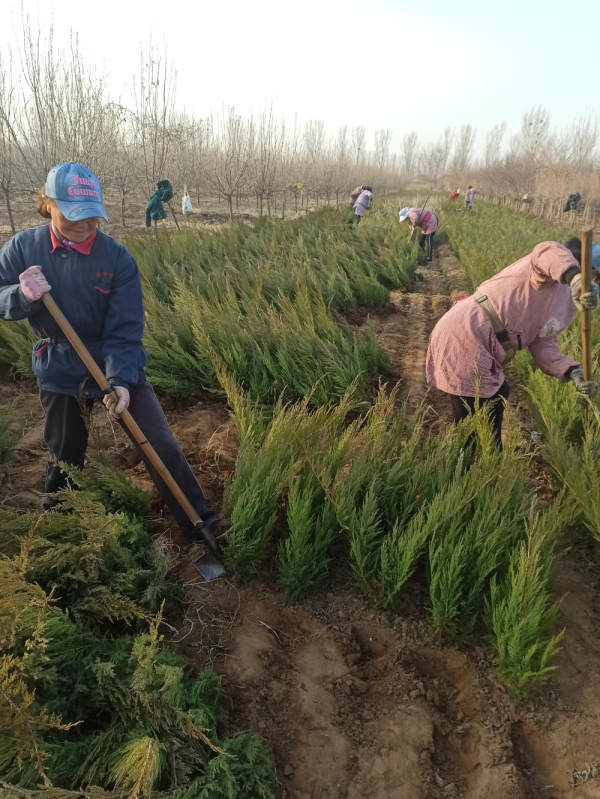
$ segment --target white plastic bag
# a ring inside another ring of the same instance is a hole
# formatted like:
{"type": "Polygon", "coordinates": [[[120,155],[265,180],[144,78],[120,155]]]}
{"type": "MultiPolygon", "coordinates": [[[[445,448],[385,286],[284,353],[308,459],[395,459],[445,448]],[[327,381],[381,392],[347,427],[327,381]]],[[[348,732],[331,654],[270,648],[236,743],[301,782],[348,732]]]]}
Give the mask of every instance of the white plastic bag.
{"type": "Polygon", "coordinates": [[[182,199],[182,213],[185,215],[192,212],[192,204],[191,199],[186,187],[184,187],[184,193],[182,199]]]}

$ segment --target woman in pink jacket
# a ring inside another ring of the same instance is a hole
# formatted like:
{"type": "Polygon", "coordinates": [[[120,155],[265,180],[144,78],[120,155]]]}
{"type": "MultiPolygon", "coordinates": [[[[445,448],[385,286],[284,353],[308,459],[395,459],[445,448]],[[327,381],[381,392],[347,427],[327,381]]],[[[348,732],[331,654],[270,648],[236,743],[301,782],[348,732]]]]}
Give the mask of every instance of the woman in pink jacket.
{"type": "Polygon", "coordinates": [[[432,260],[432,247],[433,237],[438,228],[438,219],[436,215],[430,211],[423,208],[405,207],[399,211],[399,220],[401,223],[407,219],[411,222],[411,229],[410,240],[413,240],[417,228],[421,229],[420,246],[424,249],[426,248],[428,262],[432,260]]]}
{"type": "Polygon", "coordinates": [[[473,411],[478,397],[481,403],[489,404],[491,419],[497,443],[501,448],[501,429],[505,402],[509,394],[509,387],[502,368],[517,350],[528,348],[538,367],[547,374],[565,381],[570,379],[580,393],[591,394],[594,389],[593,383],[584,380],[583,371],[578,363],[562,353],[557,345],[557,335],[570,324],[578,310],[594,308],[598,301],[598,286],[594,283],[591,292],[582,294],[580,266],[572,252],[560,243],[548,241],[537,244],[533,251],[480,285],[474,294],[458,302],[438,321],[430,336],[426,364],[426,382],[451,396],[454,420],[458,421],[473,411]]]}

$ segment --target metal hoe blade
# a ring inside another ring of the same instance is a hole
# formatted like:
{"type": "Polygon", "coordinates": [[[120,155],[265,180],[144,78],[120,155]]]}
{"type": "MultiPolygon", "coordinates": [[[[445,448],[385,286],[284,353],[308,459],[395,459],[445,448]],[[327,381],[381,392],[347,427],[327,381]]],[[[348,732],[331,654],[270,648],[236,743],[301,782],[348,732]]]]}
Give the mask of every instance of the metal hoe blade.
{"type": "Polygon", "coordinates": [[[226,571],[222,563],[214,556],[208,553],[205,555],[200,557],[194,564],[195,567],[206,581],[210,582],[224,575],[226,571]]]}
{"type": "Polygon", "coordinates": [[[220,545],[209,528],[200,521],[196,524],[196,530],[202,538],[206,549],[206,554],[201,557],[193,564],[206,581],[212,581],[224,575],[226,571],[221,559],[223,554],[220,545]]]}

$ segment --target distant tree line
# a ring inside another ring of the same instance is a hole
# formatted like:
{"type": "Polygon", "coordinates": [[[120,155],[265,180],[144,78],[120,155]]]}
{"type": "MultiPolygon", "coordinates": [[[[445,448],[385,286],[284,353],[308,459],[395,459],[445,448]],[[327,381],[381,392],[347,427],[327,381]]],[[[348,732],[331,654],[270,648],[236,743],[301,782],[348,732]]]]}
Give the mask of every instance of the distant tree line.
{"type": "Polygon", "coordinates": [[[103,77],[83,60],[76,35],[71,36],[68,49],[56,47],[52,28],[43,31],[24,15],[21,22],[21,38],[17,50],[0,53],[0,193],[12,231],[14,198],[41,186],[50,167],[64,160],[77,160],[88,164],[100,177],[107,193],[120,203],[121,223],[127,225],[129,202],[142,202],[154,189],[157,180],[168,178],[179,192],[185,185],[196,204],[206,197],[218,198],[232,216],[242,203],[254,202],[258,213],[285,213],[317,204],[344,202],[353,186],[363,183],[372,185],[378,195],[401,189],[408,181],[418,179],[431,183],[434,188],[448,188],[472,182],[486,193],[518,198],[524,193],[556,197],[571,191],[598,195],[597,123],[587,116],[560,134],[552,131],[548,112],[538,107],[524,114],[520,133],[506,143],[506,123],[500,123],[486,134],[482,155],[475,155],[476,130],[471,124],[444,128],[435,142],[423,144],[414,130],[403,136],[398,154],[391,151],[392,130],[379,129],[369,142],[364,124],[343,126],[332,135],[321,120],[287,123],[277,117],[271,107],[247,117],[226,106],[218,116],[197,117],[177,110],[176,73],[167,53],[151,46],[141,50],[130,104],[110,97],[103,77]]]}

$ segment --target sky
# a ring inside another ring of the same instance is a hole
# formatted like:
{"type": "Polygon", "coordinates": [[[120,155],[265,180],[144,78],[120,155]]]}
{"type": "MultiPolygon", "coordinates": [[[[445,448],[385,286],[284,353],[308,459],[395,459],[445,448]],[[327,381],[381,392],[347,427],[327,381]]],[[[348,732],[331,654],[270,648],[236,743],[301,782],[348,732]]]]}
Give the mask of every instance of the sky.
{"type": "MultiPolygon", "coordinates": [[[[139,69],[141,47],[165,48],[177,74],[177,106],[202,117],[232,106],[244,114],[272,106],[277,117],[323,120],[331,133],[342,125],[364,125],[370,133],[383,127],[393,130],[392,150],[398,150],[403,135],[414,129],[422,142],[435,140],[446,126],[458,127],[468,122],[477,128],[479,148],[492,125],[506,120],[510,131],[517,132],[522,114],[534,106],[543,105],[550,113],[553,126],[561,130],[586,113],[600,116],[598,33],[600,29],[600,2],[596,0],[493,0],[424,0],[420,3],[391,0],[125,0],[105,0],[92,3],[79,0],[21,0],[24,13],[45,27],[53,23],[57,45],[66,44],[71,29],[78,34],[83,58],[105,75],[111,93],[130,106],[134,72],[139,69]]],[[[18,3],[10,2],[11,23],[4,17],[0,32],[0,49],[18,39],[22,15],[18,3]]]]}

